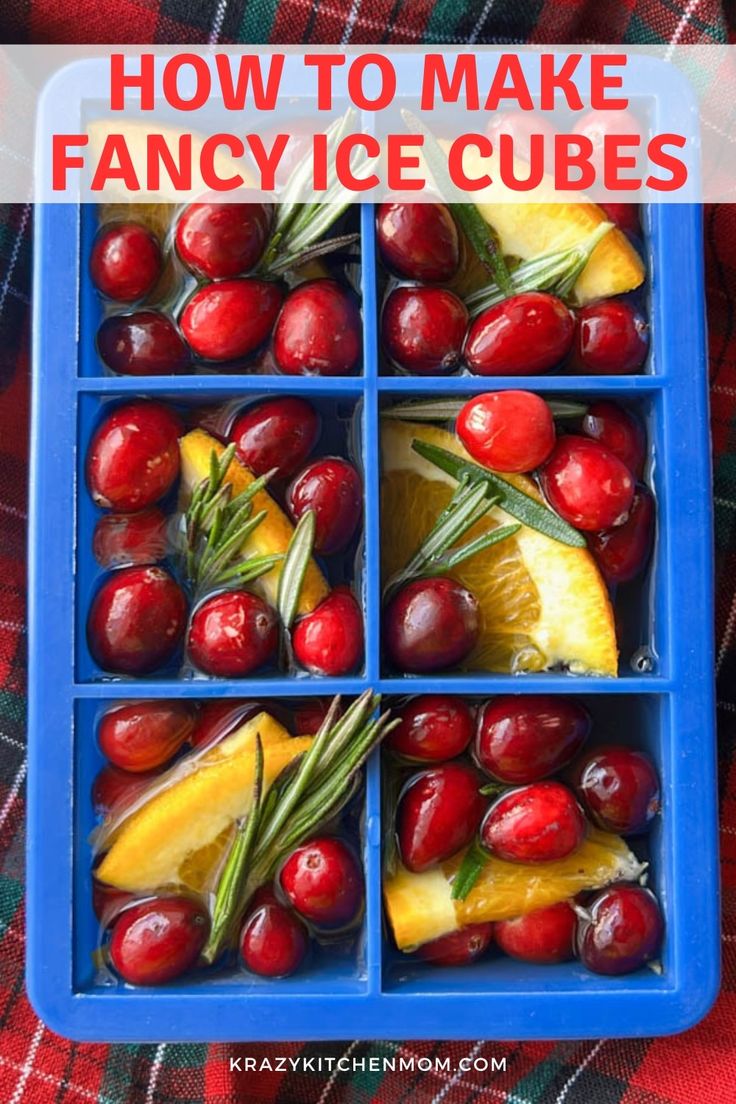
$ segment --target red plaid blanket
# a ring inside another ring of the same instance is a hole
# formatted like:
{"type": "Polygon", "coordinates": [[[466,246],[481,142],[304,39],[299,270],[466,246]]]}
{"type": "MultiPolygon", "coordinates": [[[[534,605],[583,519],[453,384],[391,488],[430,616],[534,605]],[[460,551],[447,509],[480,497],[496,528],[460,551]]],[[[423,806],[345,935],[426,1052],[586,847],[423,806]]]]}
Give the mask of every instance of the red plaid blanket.
{"type": "MultiPolygon", "coordinates": [[[[23,869],[25,784],[25,543],[27,458],[30,209],[0,209],[0,1101],[37,1104],[199,1104],[278,1102],[282,1104],[409,1104],[481,1104],[735,1104],[736,1096],[736,762],[734,747],[736,711],[736,206],[718,206],[705,212],[717,554],[717,648],[724,906],[723,991],[711,1015],[694,1030],[673,1039],[524,1045],[481,1043],[334,1044],[215,1047],[201,1045],[135,1046],[76,1045],[56,1036],[38,1021],[24,994],[23,869]],[[396,1054],[450,1058],[450,1071],[382,1073],[372,1070],[370,1059],[396,1054]],[[506,1058],[506,1072],[457,1072],[458,1060],[466,1056],[506,1058]],[[347,1056],[359,1060],[353,1072],[318,1073],[316,1058],[347,1056]],[[271,1060],[274,1069],[240,1073],[229,1068],[231,1055],[271,1060]],[[306,1059],[305,1068],[277,1070],[276,1056],[306,1059]]],[[[5,0],[0,7],[0,31],[3,42],[247,42],[462,43],[719,42],[734,41],[734,0],[398,0],[74,0],[5,0]]]]}

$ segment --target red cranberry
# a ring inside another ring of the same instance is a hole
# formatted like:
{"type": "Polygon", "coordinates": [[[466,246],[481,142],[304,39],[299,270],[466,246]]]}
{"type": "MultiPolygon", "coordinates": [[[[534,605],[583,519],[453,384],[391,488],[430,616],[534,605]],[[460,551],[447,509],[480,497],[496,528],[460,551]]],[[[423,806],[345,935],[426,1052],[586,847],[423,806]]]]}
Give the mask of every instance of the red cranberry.
{"type": "Polygon", "coordinates": [[[660,788],[657,773],[651,760],[645,753],[622,746],[608,746],[596,749],[587,755],[576,769],[576,790],[591,819],[603,830],[622,835],[639,834],[646,831],[660,808],[660,788]]]}
{"type": "Polygon", "coordinates": [[[282,293],[278,285],[272,282],[250,278],[241,278],[206,284],[194,293],[184,308],[180,321],[182,330],[189,345],[196,355],[206,360],[227,361],[245,357],[254,352],[264,342],[271,332],[282,301],[282,293]]]}
{"type": "Polygon", "coordinates": [[[96,917],[104,929],[110,928],[123,909],[135,899],[135,895],[129,892],[119,890],[93,879],[92,892],[92,905],[96,917]]]}
{"type": "Polygon", "coordinates": [[[330,929],[342,928],[355,920],[361,910],[363,899],[363,876],[361,866],[352,850],[338,838],[322,837],[311,841],[296,849],[288,858],[281,869],[280,878],[281,887],[289,901],[299,914],[319,928],[330,929]]]}
{"type": "Polygon", "coordinates": [[[390,661],[401,671],[419,673],[439,670],[457,665],[471,652],[477,640],[479,631],[479,613],[477,600],[466,588],[448,578],[419,579],[402,587],[389,603],[384,615],[384,641],[390,661]]]}
{"type": "Polygon", "coordinates": [[[492,469],[505,472],[531,472],[548,458],[555,444],[555,427],[550,406],[540,397],[530,392],[513,390],[479,395],[468,401],[457,418],[456,431],[466,449],[476,461],[492,469]]]}
{"type": "Polygon", "coordinates": [[[310,403],[301,398],[284,396],[271,399],[248,408],[235,421],[230,432],[230,440],[236,444],[238,457],[253,474],[260,476],[274,469],[279,478],[289,478],[306,459],[315,445],[320,433],[320,418],[310,403]]]}
{"type": "Polygon", "coordinates": [[[652,548],[654,536],[655,510],[654,498],[646,486],[638,484],[627,520],[617,527],[588,535],[588,545],[606,582],[613,585],[629,582],[641,573],[648,561],[652,548]]]}
{"type": "Polygon", "coordinates": [[[562,859],[576,850],[583,842],[586,827],[584,815],[573,794],[568,788],[557,782],[542,781],[508,791],[499,797],[489,809],[481,827],[481,838],[484,845],[492,854],[506,861],[524,863],[543,863],[562,859]]]}
{"type": "Polygon", "coordinates": [[[98,816],[106,818],[113,812],[117,812],[134,802],[162,772],[156,769],[144,772],[132,773],[107,764],[97,775],[92,786],[92,801],[95,812],[98,816]]]}
{"type": "Polygon", "coordinates": [[[250,271],[260,259],[267,243],[271,221],[271,208],[259,203],[198,202],[187,205],[180,217],[176,229],[176,249],[184,264],[197,275],[210,280],[240,276],[250,271]]]}
{"type": "Polygon", "coordinates": [[[571,365],[577,372],[597,374],[624,374],[637,372],[642,366],[646,358],[649,341],[647,324],[642,314],[629,301],[613,298],[591,303],[578,310],[577,315],[571,365]]]}
{"type": "Polygon", "coordinates": [[[189,738],[192,747],[202,749],[226,736],[263,710],[260,703],[242,699],[226,699],[205,702],[200,708],[194,728],[189,738]]]}
{"type": "Polygon", "coordinates": [[[636,885],[621,884],[610,887],[601,892],[587,908],[592,919],[578,923],[577,948],[580,959],[589,970],[602,975],[623,975],[634,971],[657,956],[661,946],[664,930],[662,914],[656,898],[651,891],[636,885]]]}
{"type": "Polygon", "coordinates": [[[409,373],[423,375],[451,372],[459,366],[469,317],[464,303],[453,293],[443,288],[425,287],[397,287],[388,295],[381,318],[381,338],[386,354],[395,365],[409,373]]]}
{"type": "Polygon", "coordinates": [[[154,310],[142,310],[126,315],[111,315],[102,322],[97,334],[97,347],[100,357],[108,368],[115,373],[136,376],[176,374],[187,370],[190,365],[189,351],[176,326],[166,315],[154,310]]]}
{"type": "Polygon", "coordinates": [[[287,491],[287,504],[292,518],[297,522],[308,510],[313,510],[316,516],[315,549],[318,553],[328,555],[343,551],[349,543],[358,526],[362,513],[362,484],[359,474],[351,464],[338,457],[327,457],[312,462],[296,478],[287,491]]]}
{"type": "Polygon", "coordinates": [[[512,785],[522,785],[538,781],[558,771],[574,758],[590,734],[591,720],[587,710],[576,701],[552,695],[510,695],[496,697],[484,705],[479,716],[475,745],[475,757],[481,767],[494,778],[512,785]]]}
{"type": "Polygon", "coordinates": [[[640,235],[641,229],[639,211],[639,205],[632,203],[601,203],[597,204],[604,212],[608,221],[612,222],[622,231],[635,235],[640,235]]]}
{"type": "Polygon", "coordinates": [[[436,966],[462,966],[471,964],[484,954],[493,943],[494,927],[493,923],[481,923],[468,926],[459,930],[440,937],[420,947],[417,952],[420,957],[436,966]]]}
{"type": "Polygon", "coordinates": [[[185,702],[169,701],[141,701],[118,706],[105,713],[100,723],[98,737],[100,749],[110,762],[121,769],[132,772],[144,772],[163,765],[177,753],[189,736],[194,724],[192,710],[185,702]]]}
{"type": "Polygon", "coordinates": [[[154,235],[142,225],[134,222],[116,223],[101,229],[94,242],[90,258],[90,271],[92,280],[98,290],[107,297],[122,302],[133,302],[145,296],[155,285],[161,272],[162,262],[160,247],[154,235]]]}
{"type": "Polygon", "coordinates": [[[161,567],[125,567],[108,576],[93,599],[88,616],[87,631],[89,649],[95,661],[103,670],[120,674],[137,675],[148,674],[166,665],[175,655],[183,636],[186,622],[187,606],[183,592],[171,576],[161,567]]]}
{"type": "Polygon", "coordinates": [[[552,964],[568,961],[574,957],[577,916],[570,902],[563,901],[516,918],[497,922],[495,932],[497,944],[504,953],[522,961],[537,964],[552,964]]]}
{"type": "Polygon", "coordinates": [[[296,663],[313,674],[324,676],[337,677],[349,674],[355,670],[363,657],[363,620],[361,608],[350,590],[346,587],[337,587],[311,612],[298,620],[292,632],[292,646],[296,663]]]}
{"type": "Polygon", "coordinates": [[[480,791],[481,779],[476,770],[461,762],[451,762],[421,772],[411,778],[400,799],[397,811],[397,836],[402,862],[407,869],[416,873],[426,870],[444,861],[471,842],[478,829],[487,803],[480,791]]]}
{"type": "Polygon", "coordinates": [[[465,346],[465,360],[471,372],[481,375],[530,375],[546,372],[562,362],[569,351],[573,339],[574,325],[573,316],[561,300],[550,294],[541,292],[526,292],[511,297],[482,312],[471,324],[465,346]]]}
{"type": "Polygon", "coordinates": [[[182,429],[180,421],[167,407],[155,402],[133,401],[117,408],[105,418],[92,437],[87,456],[87,482],[94,501],[100,506],[124,512],[134,512],[155,503],[167,493],[178,476],[180,463],[178,441],[182,429]]]}
{"type": "Polygon", "coordinates": [[[106,514],[99,518],[95,527],[92,547],[97,563],[106,568],[129,565],[153,564],[163,560],[167,552],[167,518],[157,507],[151,507],[138,513],[106,514]]]}
{"type": "Polygon", "coordinates": [[[192,616],[188,639],[188,654],[195,667],[206,674],[227,678],[245,677],[265,665],[275,654],[278,643],[278,621],[274,609],[259,597],[248,591],[235,590],[217,594],[206,599],[197,608],[192,616]]]}
{"type": "Polygon", "coordinates": [[[134,985],[155,985],[172,981],[195,966],[209,934],[210,922],[206,909],[198,901],[183,897],[161,897],[133,905],[122,913],[114,926],[110,943],[110,958],[112,965],[125,981],[134,985]]]}
{"type": "MultiPolygon", "coordinates": [[[[332,702],[322,699],[313,699],[293,711],[293,729],[295,735],[313,735],[317,733],[326,717],[332,702]]],[[[340,710],[338,717],[342,714],[340,710]]]]}
{"type": "Polygon", "coordinates": [[[305,958],[308,948],[308,935],[304,926],[295,915],[276,901],[262,903],[246,919],[240,938],[240,953],[244,966],[251,972],[264,977],[285,977],[297,971],[305,958]]]}
{"type": "Polygon", "coordinates": [[[464,752],[472,739],[474,724],[472,711],[461,699],[447,694],[427,694],[414,698],[396,714],[401,723],[389,736],[389,745],[395,753],[409,759],[436,762],[454,758],[464,752]]]}
{"type": "Polygon", "coordinates": [[[632,475],[620,459],[596,441],[582,437],[571,435],[559,439],[549,459],[541,470],[540,477],[542,489],[550,505],[567,521],[579,529],[594,531],[613,527],[625,521],[633,501],[635,485],[632,475]]]}
{"type": "Polygon", "coordinates": [[[286,375],[309,375],[332,376],[348,374],[355,368],[360,357],[362,344],[360,313],[351,295],[332,279],[318,279],[298,286],[288,295],[277,321],[273,338],[273,353],[278,368],[286,375]]]}
{"type": "Polygon", "coordinates": [[[536,169],[537,157],[532,155],[531,136],[537,134],[542,136],[544,140],[542,146],[543,157],[542,166],[547,174],[554,175],[554,152],[556,137],[560,133],[544,115],[536,111],[501,111],[492,115],[486,129],[486,134],[491,140],[496,158],[499,156],[500,137],[503,133],[513,138],[513,155],[515,159],[520,159],[536,169]]]}
{"type": "Polygon", "coordinates": [[[596,166],[599,178],[603,176],[604,156],[607,136],[624,136],[628,138],[635,136],[641,139],[641,124],[633,113],[625,110],[611,111],[592,109],[578,118],[573,127],[573,133],[588,139],[592,144],[591,162],[596,166]]]}
{"type": "Polygon", "coordinates": [[[377,238],[382,260],[397,275],[407,279],[425,282],[441,282],[450,280],[456,274],[460,261],[460,241],[456,225],[448,207],[440,203],[413,204],[407,203],[385,203],[378,206],[377,217],[377,238]]]}
{"type": "Polygon", "coordinates": [[[583,419],[582,430],[586,437],[596,440],[621,460],[636,478],[641,477],[646,456],[646,436],[643,425],[638,418],[624,409],[616,403],[604,400],[591,403],[583,419]]]}

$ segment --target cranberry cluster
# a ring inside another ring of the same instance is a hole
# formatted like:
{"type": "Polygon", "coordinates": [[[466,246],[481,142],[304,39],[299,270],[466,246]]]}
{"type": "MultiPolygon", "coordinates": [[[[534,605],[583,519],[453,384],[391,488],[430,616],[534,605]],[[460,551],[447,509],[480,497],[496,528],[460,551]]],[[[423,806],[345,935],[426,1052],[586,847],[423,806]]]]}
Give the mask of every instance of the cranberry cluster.
{"type": "Polygon", "coordinates": [[[598,375],[635,373],[641,369],[648,351],[648,326],[639,308],[628,298],[611,298],[588,304],[573,312],[558,296],[540,291],[521,292],[485,309],[471,320],[466,304],[452,289],[441,285],[452,284],[462,267],[462,242],[450,210],[442,203],[413,204],[385,202],[377,210],[377,236],[381,257],[390,274],[405,283],[392,285],[384,301],[381,322],[381,341],[388,361],[398,371],[412,375],[445,375],[463,368],[479,376],[520,376],[542,374],[561,367],[576,373],[598,375]]]}
{"type": "Polygon", "coordinates": [[[175,223],[171,255],[149,228],[137,222],[112,222],[102,227],[91,249],[90,272],[94,285],[111,303],[135,306],[131,313],[110,312],[99,328],[96,347],[103,362],[114,373],[137,376],[167,375],[191,371],[200,366],[230,371],[244,367],[290,375],[336,376],[353,373],[360,361],[362,345],[360,312],[352,291],[336,279],[324,277],[299,283],[290,290],[263,262],[273,229],[273,209],[262,203],[221,203],[204,201],[186,206],[175,223]],[[191,293],[179,309],[180,294],[188,285],[191,293]],[[192,277],[198,286],[191,292],[192,277]]]}
{"type": "MultiPolygon", "coordinates": [[[[88,616],[87,633],[91,656],[104,671],[119,675],[146,675],[169,666],[184,646],[188,660],[200,673],[221,677],[242,678],[276,661],[279,639],[277,611],[256,592],[239,586],[203,596],[189,615],[190,596],[181,580],[175,547],[169,539],[170,525],[177,529],[177,515],[168,518],[158,503],[170,498],[180,471],[178,440],[184,428],[178,413],[157,402],[137,400],[120,405],[104,418],[91,439],[87,457],[87,483],[95,503],[106,510],[97,523],[93,539],[94,553],[102,567],[111,569],[94,596],[88,616]]],[[[343,457],[330,456],[308,461],[322,431],[318,413],[307,400],[283,396],[249,406],[236,417],[228,433],[242,462],[257,476],[276,468],[275,487],[281,487],[285,506],[295,522],[309,509],[316,517],[315,551],[326,558],[342,554],[352,541],[362,519],[362,480],[356,468],[343,457]]],[[[310,613],[297,620],[290,641],[296,665],[312,674],[337,676],[350,673],[359,665],[363,652],[363,620],[359,604],[348,586],[338,586],[310,613]]]]}
{"type": "MultiPolygon", "coordinates": [[[[397,711],[402,721],[388,738],[402,785],[395,813],[397,847],[401,863],[412,872],[424,872],[444,863],[473,842],[489,855],[508,862],[536,865],[542,878],[546,864],[569,856],[581,846],[589,824],[628,837],[646,833],[660,809],[660,787],[655,768],[646,754],[622,745],[603,745],[582,751],[593,729],[590,714],[580,702],[550,695],[498,697],[472,706],[458,697],[430,693],[411,699],[397,711]],[[495,797],[484,796],[482,789],[491,781],[497,784],[495,797]]],[[[584,903],[566,900],[515,919],[469,926],[419,948],[419,957],[440,965],[461,965],[474,961],[495,943],[503,952],[526,962],[555,963],[578,957],[592,971],[605,974],[625,974],[657,956],[664,926],[657,900],[648,889],[628,884],[611,886],[584,903]]]]}
{"type": "MultiPolygon", "coordinates": [[[[282,977],[295,972],[303,963],[312,941],[334,941],[337,935],[349,937],[362,914],[364,894],[363,870],[354,846],[339,835],[320,835],[299,846],[286,859],[272,884],[261,887],[249,903],[242,918],[238,943],[240,964],[251,973],[266,977],[282,977]]],[[[182,751],[203,749],[220,740],[264,708],[261,702],[229,700],[201,704],[178,701],[140,701],[116,706],[103,713],[98,726],[98,744],[109,762],[95,779],[92,798],[99,817],[117,816],[165,771],[182,751]]],[[[93,881],[93,904],[96,916],[109,939],[109,962],[128,984],[153,985],[168,982],[196,967],[210,931],[210,915],[199,896],[167,892],[140,900],[134,895],[93,881]]],[[[289,710],[268,705],[297,734],[316,732],[327,710],[317,698],[289,710]]]]}

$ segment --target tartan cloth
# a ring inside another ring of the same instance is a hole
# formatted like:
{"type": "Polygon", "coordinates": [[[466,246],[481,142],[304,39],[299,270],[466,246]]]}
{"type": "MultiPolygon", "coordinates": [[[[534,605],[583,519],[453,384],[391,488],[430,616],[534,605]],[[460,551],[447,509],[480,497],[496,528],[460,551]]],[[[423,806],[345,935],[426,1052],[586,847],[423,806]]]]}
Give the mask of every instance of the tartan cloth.
{"type": "MultiPolygon", "coordinates": [[[[368,1104],[506,1102],[514,1104],[734,1104],[736,1099],[736,789],[734,738],[736,715],[736,206],[707,208],[705,221],[717,551],[717,648],[724,914],[722,995],[705,1022],[672,1039],[560,1043],[404,1043],[398,1053],[451,1057],[453,1068],[464,1055],[506,1057],[506,1072],[483,1074],[368,1073],[315,1074],[302,1072],[230,1073],[228,1046],[181,1045],[141,1046],[76,1045],[60,1038],[42,1025],[26,1001],[23,978],[24,933],[23,892],[25,778],[25,543],[27,458],[30,238],[30,208],[0,208],[0,1102],[42,1104],[196,1104],[275,1103],[286,1104],[368,1104]]],[[[4,0],[0,8],[2,42],[80,42],[467,43],[734,42],[734,0],[525,0],[233,0],[4,0]]],[[[394,1043],[239,1045],[234,1053],[242,1057],[345,1055],[368,1058],[398,1052],[394,1043]]]]}

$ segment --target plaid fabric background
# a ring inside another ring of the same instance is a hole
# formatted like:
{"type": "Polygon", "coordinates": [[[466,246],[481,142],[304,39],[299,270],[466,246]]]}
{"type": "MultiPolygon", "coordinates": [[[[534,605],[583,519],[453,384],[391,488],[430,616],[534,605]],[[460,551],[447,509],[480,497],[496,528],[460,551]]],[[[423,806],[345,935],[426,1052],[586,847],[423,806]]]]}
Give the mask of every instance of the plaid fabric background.
{"type": "MultiPolygon", "coordinates": [[[[701,1025],[679,1038],[622,1042],[602,1040],[565,1044],[404,1043],[402,1054],[451,1056],[453,1067],[463,1055],[507,1056],[507,1072],[484,1075],[369,1074],[229,1073],[228,1047],[195,1045],[141,1046],[76,1045],[57,1037],[39,1022],[24,996],[23,862],[25,791],[25,543],[27,456],[30,211],[27,207],[0,208],[0,1102],[41,1104],[195,1104],[199,1103],[368,1104],[507,1102],[511,1104],[734,1104],[736,1097],[736,760],[733,749],[736,714],[736,206],[719,206],[705,212],[714,450],[717,554],[717,622],[724,912],[724,990],[713,1012],[701,1025]]],[[[1,0],[0,39],[4,42],[160,42],[463,43],[734,42],[734,0],[454,0],[41,0],[1,0]]],[[[362,1057],[396,1052],[394,1044],[237,1046],[239,1056],[346,1054],[362,1057]]]]}

